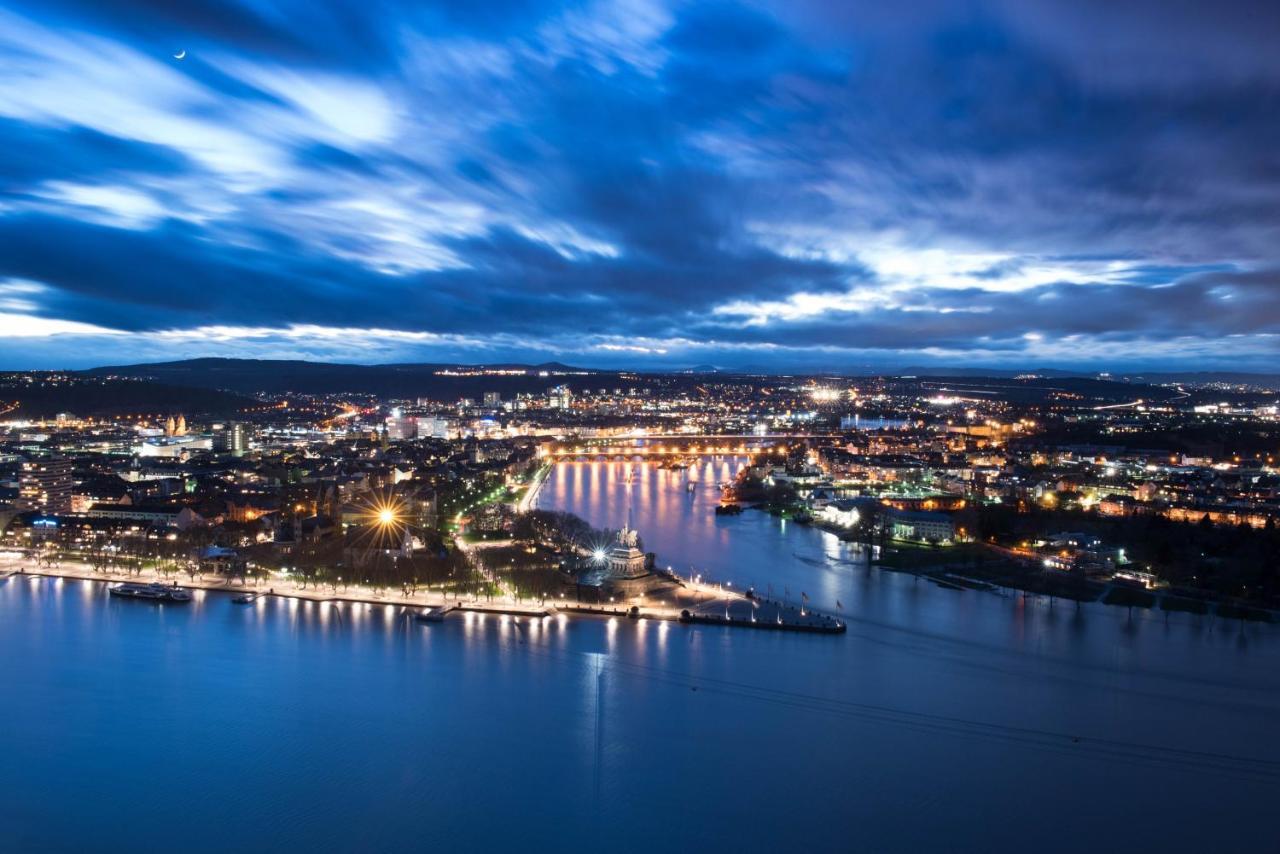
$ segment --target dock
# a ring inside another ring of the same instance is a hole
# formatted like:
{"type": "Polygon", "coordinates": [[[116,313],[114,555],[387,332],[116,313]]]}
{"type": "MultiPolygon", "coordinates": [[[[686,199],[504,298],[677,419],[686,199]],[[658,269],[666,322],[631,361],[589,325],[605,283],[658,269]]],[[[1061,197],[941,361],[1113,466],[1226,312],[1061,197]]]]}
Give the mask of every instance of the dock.
{"type": "Polygon", "coordinates": [[[847,631],[847,625],[838,619],[824,615],[817,615],[811,620],[792,621],[761,619],[744,620],[736,617],[711,614],[695,614],[681,615],[680,622],[707,625],[717,625],[765,630],[802,632],[828,634],[841,634],[847,631]]]}
{"type": "Polygon", "coordinates": [[[808,607],[754,595],[726,603],[716,603],[711,607],[703,607],[681,613],[681,622],[711,625],[719,625],[766,630],[830,634],[840,634],[848,631],[845,621],[835,616],[808,607]]]}
{"type": "Polygon", "coordinates": [[[562,604],[557,607],[561,611],[586,615],[664,620],[690,624],[808,633],[839,634],[848,631],[845,622],[837,617],[806,608],[766,599],[737,596],[715,600],[686,608],[632,606],[624,607],[580,604],[562,604]]]}

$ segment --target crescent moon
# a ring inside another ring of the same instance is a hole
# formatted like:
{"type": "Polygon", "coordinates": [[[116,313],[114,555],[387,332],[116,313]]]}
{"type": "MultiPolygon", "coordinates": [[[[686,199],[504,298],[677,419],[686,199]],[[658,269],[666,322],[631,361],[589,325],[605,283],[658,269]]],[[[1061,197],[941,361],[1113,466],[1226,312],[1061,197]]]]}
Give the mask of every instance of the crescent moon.
{"type": "Polygon", "coordinates": [[[186,55],[186,51],[185,49],[174,55],[174,58],[178,60],[184,59],[186,55]]]}

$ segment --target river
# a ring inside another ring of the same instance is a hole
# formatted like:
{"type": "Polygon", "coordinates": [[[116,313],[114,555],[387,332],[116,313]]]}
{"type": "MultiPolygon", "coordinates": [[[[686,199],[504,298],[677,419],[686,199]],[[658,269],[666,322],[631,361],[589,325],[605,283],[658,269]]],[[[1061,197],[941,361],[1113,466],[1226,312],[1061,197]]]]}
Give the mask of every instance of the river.
{"type": "Polygon", "coordinates": [[[620,526],[628,516],[662,563],[728,582],[807,593],[815,607],[843,604],[850,631],[830,637],[622,620],[455,618],[431,627],[410,623],[395,608],[271,601],[240,607],[223,594],[201,592],[187,607],[112,600],[98,583],[14,577],[0,584],[0,850],[265,850],[285,845],[328,850],[444,849],[781,850],[899,851],[1276,850],[1280,837],[1269,814],[1280,790],[1280,636],[1274,627],[1164,614],[942,588],[868,567],[862,555],[829,535],[750,511],[738,517],[714,517],[715,482],[731,477],[739,460],[706,461],[692,473],[701,485],[688,493],[687,474],[638,465],[630,487],[622,463],[563,463],[549,476],[538,505],[575,511],[598,525],[620,526]]]}

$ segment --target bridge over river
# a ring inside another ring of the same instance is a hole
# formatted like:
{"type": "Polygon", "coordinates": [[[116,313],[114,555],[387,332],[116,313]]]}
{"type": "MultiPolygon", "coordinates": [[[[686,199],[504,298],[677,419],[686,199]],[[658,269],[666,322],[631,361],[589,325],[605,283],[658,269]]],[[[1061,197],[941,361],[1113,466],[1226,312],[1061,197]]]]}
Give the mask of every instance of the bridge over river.
{"type": "Polygon", "coordinates": [[[615,459],[734,455],[745,455],[768,447],[826,442],[840,438],[840,434],[804,434],[779,433],[775,434],[732,434],[703,435],[683,434],[606,437],[546,442],[538,450],[541,457],[555,459],[592,458],[610,458],[615,459]]]}

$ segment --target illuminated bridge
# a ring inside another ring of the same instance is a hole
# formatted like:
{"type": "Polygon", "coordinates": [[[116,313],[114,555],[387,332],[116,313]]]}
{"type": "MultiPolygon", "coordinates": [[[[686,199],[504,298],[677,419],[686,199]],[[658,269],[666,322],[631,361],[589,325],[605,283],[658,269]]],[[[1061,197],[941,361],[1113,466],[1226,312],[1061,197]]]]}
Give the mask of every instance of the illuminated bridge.
{"type": "Polygon", "coordinates": [[[546,458],[612,458],[616,459],[749,454],[768,447],[833,439],[837,435],[794,434],[744,435],[677,435],[626,436],[547,442],[539,447],[539,456],[546,458]]]}

